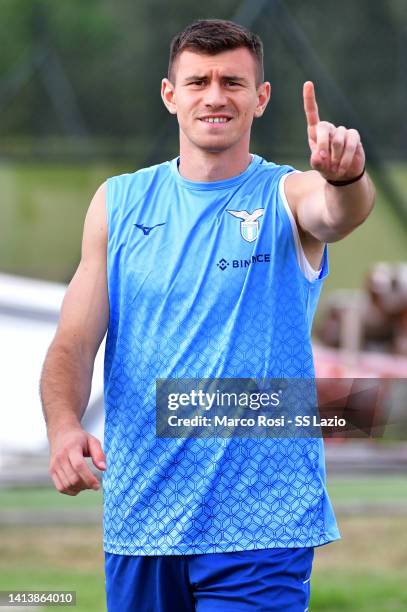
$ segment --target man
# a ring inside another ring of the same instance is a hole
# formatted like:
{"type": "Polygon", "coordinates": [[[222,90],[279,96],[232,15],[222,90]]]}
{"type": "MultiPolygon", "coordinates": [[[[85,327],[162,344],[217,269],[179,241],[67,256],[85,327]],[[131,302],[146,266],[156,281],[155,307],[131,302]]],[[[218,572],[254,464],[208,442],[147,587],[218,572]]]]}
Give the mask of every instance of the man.
{"type": "Polygon", "coordinates": [[[262,117],[270,97],[270,83],[264,82],[261,40],[246,29],[228,21],[210,20],[192,24],[172,40],[168,77],[162,80],[162,101],[179,122],[180,154],[176,160],[110,179],[97,190],[85,220],[82,259],[64,300],[59,327],[44,364],[41,391],[51,450],[50,473],[59,492],[71,495],[100,486],[83,459],[90,456],[97,469],[104,471],[104,541],[108,611],[234,610],[303,611],[307,609],[314,547],[340,538],[326,490],[322,439],[249,438],[245,437],[166,438],[155,435],[156,379],[312,378],[314,374],[309,330],[327,267],[327,243],[343,238],[366,219],[374,204],[374,188],[365,171],[365,157],[358,131],[319,120],[313,85],[304,83],[304,100],[312,171],[299,173],[289,166],[278,166],[248,152],[253,119],[262,117]],[[89,398],[93,361],[107,328],[105,364],[105,455],[99,441],[82,429],[81,420],[89,398]]]}

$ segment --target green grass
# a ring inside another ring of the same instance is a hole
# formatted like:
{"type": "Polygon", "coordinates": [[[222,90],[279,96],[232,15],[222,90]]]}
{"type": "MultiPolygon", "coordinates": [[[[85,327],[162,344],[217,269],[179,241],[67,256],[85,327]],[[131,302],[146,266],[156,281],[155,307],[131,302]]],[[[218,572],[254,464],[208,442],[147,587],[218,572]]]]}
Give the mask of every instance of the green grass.
{"type": "Polygon", "coordinates": [[[101,527],[45,527],[10,526],[0,528],[0,590],[65,590],[76,591],[77,603],[74,609],[78,612],[100,612],[105,609],[102,540],[101,527]]]}
{"type": "Polygon", "coordinates": [[[395,476],[387,476],[357,477],[353,478],[343,477],[328,478],[328,489],[333,503],[361,502],[370,503],[380,503],[403,502],[407,505],[407,477],[395,476]]]}
{"type": "MultiPolygon", "coordinates": [[[[84,216],[90,200],[99,184],[109,176],[135,170],[134,163],[130,160],[117,165],[102,163],[82,163],[77,165],[4,163],[0,166],[0,180],[2,187],[2,204],[0,208],[0,225],[7,228],[0,244],[0,259],[2,263],[2,271],[65,282],[69,280],[78,262],[84,216]]],[[[379,191],[376,207],[368,221],[343,241],[330,245],[330,274],[325,285],[325,293],[337,288],[356,288],[362,286],[366,274],[373,262],[380,260],[395,261],[407,258],[406,232],[388,205],[383,195],[379,191]]],[[[407,192],[407,167],[401,164],[391,164],[390,173],[403,194],[407,192]]],[[[307,168],[307,163],[297,165],[307,168]]]]}
{"type": "Polygon", "coordinates": [[[344,610],[358,612],[404,612],[407,608],[407,590],[405,586],[406,576],[404,572],[399,571],[390,575],[379,572],[366,573],[362,570],[325,572],[314,569],[314,575],[311,585],[311,593],[310,610],[315,611],[341,612],[344,610]]]}
{"type": "Polygon", "coordinates": [[[97,508],[102,506],[102,491],[83,491],[78,495],[73,497],[60,494],[54,489],[50,488],[12,488],[10,489],[0,489],[0,508],[5,510],[18,509],[30,509],[35,510],[48,509],[60,509],[97,508]]]}
{"type": "Polygon", "coordinates": [[[402,611],[407,609],[407,572],[406,568],[407,546],[403,535],[407,526],[407,517],[361,517],[340,518],[339,523],[342,536],[341,540],[316,549],[315,559],[311,586],[312,596],[310,610],[326,610],[330,612],[338,612],[342,610],[360,612],[381,612],[402,611]]]}
{"type": "Polygon", "coordinates": [[[0,225],[7,228],[0,244],[0,259],[2,263],[2,271],[63,282],[68,282],[79,260],[83,222],[88,205],[98,186],[109,176],[125,170],[102,164],[80,164],[76,166],[36,164],[2,164],[0,168],[0,181],[2,185],[2,204],[0,210],[0,225]]]}
{"type": "MultiPolygon", "coordinates": [[[[24,564],[24,571],[20,572],[18,568],[6,569],[1,569],[1,580],[2,590],[38,590],[42,591],[53,590],[76,591],[76,606],[63,608],[67,610],[73,609],[77,612],[100,612],[106,609],[105,603],[104,580],[103,571],[83,572],[72,570],[57,570],[50,567],[40,568],[24,564]]],[[[39,610],[45,610],[58,608],[62,606],[48,606],[44,608],[35,608],[39,610]]]]}

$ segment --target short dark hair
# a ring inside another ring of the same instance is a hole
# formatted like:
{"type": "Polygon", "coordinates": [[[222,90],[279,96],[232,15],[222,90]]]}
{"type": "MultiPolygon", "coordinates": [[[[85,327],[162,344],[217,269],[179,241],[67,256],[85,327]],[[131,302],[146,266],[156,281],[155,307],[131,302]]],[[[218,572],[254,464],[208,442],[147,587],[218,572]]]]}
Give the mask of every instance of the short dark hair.
{"type": "Polygon", "coordinates": [[[230,21],[215,19],[209,20],[198,20],[189,25],[181,32],[176,35],[171,41],[168,71],[168,79],[173,80],[174,76],[173,71],[174,63],[181,52],[187,49],[199,53],[210,55],[214,55],[224,51],[231,50],[242,47],[246,47],[251,53],[255,60],[257,68],[256,75],[256,85],[264,82],[263,52],[263,45],[259,36],[253,33],[245,27],[230,21]]]}

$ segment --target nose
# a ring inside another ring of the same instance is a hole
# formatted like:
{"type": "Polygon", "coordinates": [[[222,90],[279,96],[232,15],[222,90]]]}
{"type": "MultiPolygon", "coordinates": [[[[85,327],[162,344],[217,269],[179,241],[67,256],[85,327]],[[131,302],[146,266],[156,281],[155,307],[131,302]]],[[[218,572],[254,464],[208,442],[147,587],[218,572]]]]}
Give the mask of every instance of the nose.
{"type": "Polygon", "coordinates": [[[218,108],[226,105],[227,101],[226,97],[225,92],[220,83],[214,81],[205,89],[204,102],[206,106],[218,108]]]}

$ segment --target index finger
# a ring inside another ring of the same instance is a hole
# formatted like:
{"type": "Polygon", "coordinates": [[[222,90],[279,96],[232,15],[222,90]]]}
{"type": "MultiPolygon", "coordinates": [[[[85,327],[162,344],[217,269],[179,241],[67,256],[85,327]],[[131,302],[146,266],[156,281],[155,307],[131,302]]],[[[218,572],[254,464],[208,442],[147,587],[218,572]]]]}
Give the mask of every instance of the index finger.
{"type": "Polygon", "coordinates": [[[308,127],[313,127],[317,125],[320,121],[319,117],[318,108],[316,100],[314,86],[311,81],[304,82],[303,90],[304,108],[307,120],[308,127]]]}

